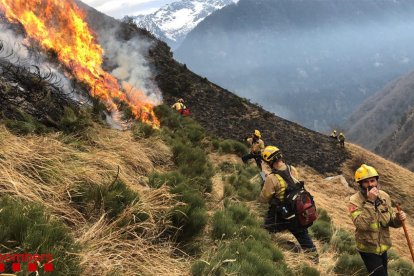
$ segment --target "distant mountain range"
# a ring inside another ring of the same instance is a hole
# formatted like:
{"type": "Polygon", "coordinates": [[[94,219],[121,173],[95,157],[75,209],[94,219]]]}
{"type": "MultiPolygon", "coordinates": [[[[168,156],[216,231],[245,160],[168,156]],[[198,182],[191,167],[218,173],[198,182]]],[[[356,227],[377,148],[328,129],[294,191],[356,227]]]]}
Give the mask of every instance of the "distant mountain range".
{"type": "Polygon", "coordinates": [[[243,97],[248,98],[280,116],[300,123],[315,130],[326,131],[345,122],[353,111],[368,97],[379,90],[391,80],[414,70],[414,37],[410,34],[414,33],[414,1],[381,0],[241,0],[235,5],[229,5],[208,16],[189,33],[178,49],[174,51],[174,56],[192,70],[200,74],[243,97]]]}
{"type": "Polygon", "coordinates": [[[365,101],[351,117],[347,125],[347,135],[350,140],[359,144],[379,154],[414,171],[414,72],[411,73],[392,82],[383,89],[365,101]]]}
{"type": "Polygon", "coordinates": [[[178,47],[188,33],[199,23],[206,17],[215,11],[220,9],[228,5],[239,2],[237,0],[182,0],[166,5],[152,14],[133,16],[131,17],[139,27],[146,29],[152,33],[158,38],[168,43],[171,48],[174,49],[178,47]]]}

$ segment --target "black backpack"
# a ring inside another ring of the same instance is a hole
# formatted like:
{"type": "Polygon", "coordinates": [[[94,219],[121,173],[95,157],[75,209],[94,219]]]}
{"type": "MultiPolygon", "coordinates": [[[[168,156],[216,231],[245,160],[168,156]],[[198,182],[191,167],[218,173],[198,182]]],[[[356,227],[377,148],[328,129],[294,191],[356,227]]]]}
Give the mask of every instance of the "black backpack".
{"type": "Polygon", "coordinates": [[[287,170],[281,171],[273,169],[272,173],[280,176],[287,184],[286,188],[283,203],[278,198],[276,201],[278,213],[282,216],[283,219],[290,220],[293,226],[298,226],[306,228],[312,225],[317,218],[317,214],[316,207],[313,197],[304,187],[304,181],[295,182],[291,174],[291,169],[289,165],[287,165],[287,170]]]}

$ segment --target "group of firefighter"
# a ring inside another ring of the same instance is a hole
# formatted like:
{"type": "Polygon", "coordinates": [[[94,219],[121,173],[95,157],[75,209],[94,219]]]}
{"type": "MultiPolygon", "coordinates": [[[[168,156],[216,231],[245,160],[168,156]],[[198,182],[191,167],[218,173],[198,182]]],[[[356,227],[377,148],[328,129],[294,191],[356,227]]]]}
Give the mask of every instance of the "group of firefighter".
{"type": "MultiPolygon", "coordinates": [[[[394,211],[390,197],[387,193],[380,189],[379,180],[379,175],[375,168],[363,163],[355,172],[354,178],[359,190],[349,198],[348,207],[349,215],[355,227],[356,247],[370,275],[387,275],[387,251],[391,246],[390,227],[397,228],[403,226],[407,216],[402,210],[394,211]]],[[[251,136],[245,139],[250,147],[250,152],[242,157],[242,161],[246,163],[251,159],[255,160],[262,176],[265,175],[264,181],[258,201],[269,204],[269,208],[265,218],[263,227],[271,233],[286,231],[291,232],[298,242],[301,248],[314,263],[319,263],[318,252],[306,228],[297,223],[290,223],[294,220],[285,219],[281,213],[285,210],[284,205],[288,191],[288,184],[285,179],[297,185],[301,184],[299,174],[296,168],[285,163],[281,150],[275,146],[265,146],[259,130],[254,130],[251,136]],[[262,160],[268,165],[271,173],[265,174],[262,169],[262,160]]],[[[342,132],[337,137],[336,130],[329,136],[338,140],[340,144],[344,146],[345,137],[342,132]]],[[[181,113],[176,104],[172,107],[181,113]]],[[[182,99],[179,103],[184,105],[182,99]]]]}

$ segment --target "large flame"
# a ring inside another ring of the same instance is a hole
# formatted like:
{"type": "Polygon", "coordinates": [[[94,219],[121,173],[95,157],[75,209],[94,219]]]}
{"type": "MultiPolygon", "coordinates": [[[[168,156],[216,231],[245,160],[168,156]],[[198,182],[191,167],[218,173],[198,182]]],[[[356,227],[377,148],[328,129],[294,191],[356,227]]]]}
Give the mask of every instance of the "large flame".
{"type": "Polygon", "coordinates": [[[136,118],[144,122],[159,127],[159,123],[153,111],[153,105],[147,100],[143,92],[138,89],[127,84],[123,87],[135,93],[127,93],[134,96],[128,96],[123,92],[116,78],[106,72],[102,68],[104,50],[96,41],[84,20],[85,16],[72,0],[0,0],[0,9],[7,17],[10,21],[19,22],[23,25],[29,37],[36,40],[46,49],[51,49],[56,52],[59,60],[69,68],[70,68],[77,79],[88,84],[91,88],[91,94],[101,99],[111,111],[117,108],[115,102],[121,101],[126,103],[131,109],[136,118]]]}

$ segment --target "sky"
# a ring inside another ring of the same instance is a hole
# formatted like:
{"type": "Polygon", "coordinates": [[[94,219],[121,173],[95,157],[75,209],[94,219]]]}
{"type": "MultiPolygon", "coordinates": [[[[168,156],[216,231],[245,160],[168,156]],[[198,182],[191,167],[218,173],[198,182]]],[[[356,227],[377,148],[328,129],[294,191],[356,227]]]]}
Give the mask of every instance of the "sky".
{"type": "Polygon", "coordinates": [[[81,0],[81,1],[94,8],[110,16],[120,19],[127,15],[132,16],[130,15],[146,14],[154,12],[158,9],[166,4],[171,3],[178,0],[81,0]]]}

